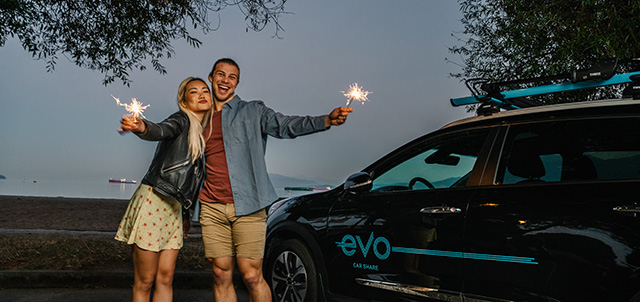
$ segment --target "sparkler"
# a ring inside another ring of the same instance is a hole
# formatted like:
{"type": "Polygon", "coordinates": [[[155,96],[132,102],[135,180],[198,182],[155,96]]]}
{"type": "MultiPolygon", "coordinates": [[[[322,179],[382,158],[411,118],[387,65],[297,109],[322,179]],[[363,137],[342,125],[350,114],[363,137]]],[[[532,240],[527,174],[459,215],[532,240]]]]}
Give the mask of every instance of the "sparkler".
{"type": "Polygon", "coordinates": [[[121,103],[119,99],[111,95],[115,100],[117,104],[117,105],[125,107],[126,111],[133,115],[134,119],[134,123],[138,121],[136,120],[140,115],[142,118],[146,118],[142,113],[149,105],[142,106],[142,103],[137,100],[136,98],[132,98],[132,102],[129,104],[121,103]]]}
{"type": "Polygon", "coordinates": [[[354,100],[361,102],[363,105],[365,101],[369,101],[367,97],[367,95],[372,92],[363,90],[361,86],[360,86],[356,83],[353,84],[349,86],[349,91],[346,92],[344,91],[341,92],[348,98],[345,108],[349,108],[351,104],[354,100]]]}

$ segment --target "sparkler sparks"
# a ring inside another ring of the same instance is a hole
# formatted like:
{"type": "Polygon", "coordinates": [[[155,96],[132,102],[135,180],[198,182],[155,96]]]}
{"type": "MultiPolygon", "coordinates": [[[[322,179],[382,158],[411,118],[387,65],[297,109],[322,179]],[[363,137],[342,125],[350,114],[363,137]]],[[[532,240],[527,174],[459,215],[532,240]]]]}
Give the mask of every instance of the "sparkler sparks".
{"type": "Polygon", "coordinates": [[[112,95],[111,95],[115,100],[117,104],[117,105],[125,107],[125,110],[131,114],[132,114],[134,118],[134,123],[138,117],[141,116],[142,118],[146,118],[142,113],[149,105],[142,106],[142,103],[137,100],[136,98],[132,98],[132,102],[129,104],[121,103],[119,99],[112,95]]]}
{"type": "Polygon", "coordinates": [[[346,92],[344,91],[341,92],[348,98],[346,105],[346,108],[349,108],[351,104],[354,100],[361,102],[363,105],[365,101],[369,101],[367,97],[367,95],[372,92],[363,90],[361,86],[360,86],[356,83],[353,84],[349,86],[349,91],[346,92]]]}

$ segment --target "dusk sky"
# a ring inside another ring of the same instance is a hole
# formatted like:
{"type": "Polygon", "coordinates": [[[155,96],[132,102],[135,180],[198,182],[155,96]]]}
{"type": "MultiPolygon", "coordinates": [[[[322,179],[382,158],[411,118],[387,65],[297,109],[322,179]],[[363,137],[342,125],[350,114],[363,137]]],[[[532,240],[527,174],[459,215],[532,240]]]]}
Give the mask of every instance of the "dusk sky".
{"type": "Polygon", "coordinates": [[[293,0],[286,3],[286,10],[293,13],[281,16],[281,39],[274,38],[275,29],[272,24],[260,32],[245,31],[244,17],[235,6],[221,11],[221,24],[218,30],[199,36],[204,45],[195,49],[182,40],[173,41],[176,56],[163,62],[169,72],[162,76],[151,68],[129,74],[133,82],[129,88],[116,81],[105,88],[101,83],[103,74],[76,66],[61,55],[54,72],[46,73],[45,62],[33,59],[14,37],[9,39],[4,47],[0,47],[0,99],[0,174],[10,179],[30,179],[105,180],[111,178],[141,179],[150,163],[156,143],[139,140],[135,135],[121,135],[117,133],[120,117],[126,113],[109,95],[117,96],[125,103],[134,98],[149,106],[144,113],[148,120],[158,122],[177,110],[176,95],[179,83],[188,76],[206,77],[216,59],[226,56],[235,59],[241,67],[241,80],[235,93],[245,100],[261,100],[278,112],[295,115],[320,115],[329,113],[333,108],[345,105],[346,99],[341,92],[356,82],[370,92],[368,104],[352,104],[354,110],[346,124],[324,132],[289,140],[269,139],[267,151],[269,173],[339,184],[346,178],[402,144],[460,118],[471,115],[464,109],[451,107],[448,99],[469,94],[462,82],[448,75],[459,71],[460,67],[445,60],[461,62],[460,58],[448,52],[448,47],[462,43],[451,35],[463,31],[459,6],[456,1],[416,0],[391,1],[373,0],[337,0],[311,1],[293,0]]]}

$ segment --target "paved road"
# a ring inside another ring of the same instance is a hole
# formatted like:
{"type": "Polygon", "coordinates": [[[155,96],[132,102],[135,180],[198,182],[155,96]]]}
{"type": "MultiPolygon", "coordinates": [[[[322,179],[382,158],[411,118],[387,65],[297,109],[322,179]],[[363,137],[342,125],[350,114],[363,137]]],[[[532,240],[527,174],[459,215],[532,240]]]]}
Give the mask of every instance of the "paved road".
{"type": "MultiPolygon", "coordinates": [[[[5,271],[0,271],[0,302],[103,302],[130,301],[131,290],[130,286],[133,279],[132,272],[106,271],[5,271]]],[[[213,282],[212,274],[208,272],[198,272],[176,271],[174,282],[174,302],[188,302],[213,301],[213,296],[211,286],[213,282]]],[[[236,287],[238,302],[249,301],[247,290],[240,277],[239,273],[234,273],[234,283],[236,287]]]]}
{"type": "MultiPolygon", "coordinates": [[[[67,302],[125,302],[130,301],[130,297],[131,293],[130,289],[75,289],[53,288],[45,289],[10,289],[0,290],[0,302],[58,302],[62,301],[67,302]]],[[[193,289],[175,289],[173,302],[213,302],[212,290],[193,289]]],[[[248,295],[245,289],[241,288],[238,291],[238,301],[249,301],[248,295]]]]}

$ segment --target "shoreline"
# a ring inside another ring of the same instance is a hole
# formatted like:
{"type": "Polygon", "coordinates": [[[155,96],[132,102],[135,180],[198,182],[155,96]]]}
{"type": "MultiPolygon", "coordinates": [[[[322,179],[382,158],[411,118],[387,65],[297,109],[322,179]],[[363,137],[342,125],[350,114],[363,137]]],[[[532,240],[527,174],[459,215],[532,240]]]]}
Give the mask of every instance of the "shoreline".
{"type": "Polygon", "coordinates": [[[0,195],[0,229],[32,229],[55,230],[88,231],[115,232],[128,205],[129,199],[48,197],[8,195],[0,195]]]}
{"type": "MultiPolygon", "coordinates": [[[[9,287],[58,286],[71,286],[78,284],[97,286],[113,286],[114,279],[118,281],[120,286],[129,287],[132,280],[132,261],[131,245],[113,239],[130,200],[118,199],[74,198],[0,195],[0,253],[7,256],[0,261],[0,289],[9,287]],[[103,276],[111,276],[105,280],[103,276]]],[[[204,286],[204,281],[209,287],[212,282],[211,267],[205,257],[199,226],[192,226],[189,236],[180,250],[176,264],[176,271],[192,277],[181,277],[180,286],[204,286]],[[194,283],[194,278],[201,281],[194,283]]]]}

